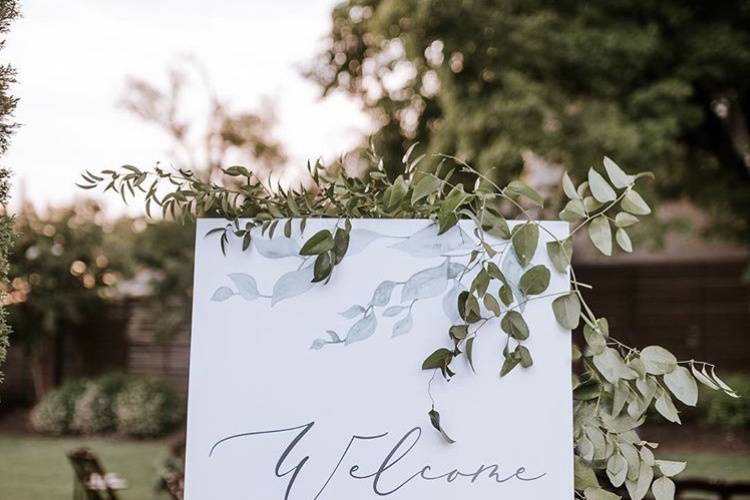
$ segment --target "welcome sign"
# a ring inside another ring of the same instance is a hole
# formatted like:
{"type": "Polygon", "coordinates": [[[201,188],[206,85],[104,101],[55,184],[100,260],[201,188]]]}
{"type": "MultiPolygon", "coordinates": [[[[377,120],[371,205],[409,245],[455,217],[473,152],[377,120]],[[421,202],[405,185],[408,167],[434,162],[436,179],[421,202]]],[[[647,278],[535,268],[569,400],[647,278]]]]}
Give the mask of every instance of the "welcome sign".
{"type": "MultiPolygon", "coordinates": [[[[335,220],[309,220],[304,235],[254,236],[251,248],[243,252],[239,241],[230,243],[224,256],[217,239],[203,235],[227,222],[205,218],[198,223],[191,350],[186,481],[186,500],[221,499],[304,500],[429,499],[433,500],[566,499],[573,497],[571,353],[569,332],[558,325],[551,308],[553,297],[569,289],[568,276],[554,272],[545,296],[517,305],[533,333],[524,343],[534,355],[534,366],[498,377],[507,338],[496,319],[485,325],[473,346],[473,372],[463,355],[453,362],[467,364],[448,383],[437,373],[420,369],[423,359],[438,347],[450,347],[449,326],[461,322],[456,309],[457,295],[468,287],[476,269],[467,266],[469,254],[479,246],[471,223],[461,224],[441,235],[428,220],[354,220],[349,251],[327,284],[313,283],[313,260],[299,255],[300,246],[314,231],[335,226],[335,220]],[[450,445],[430,424],[428,413],[434,401],[444,427],[456,443],[450,445]]],[[[489,242],[497,252],[496,262],[510,281],[517,282],[523,272],[507,241],[489,242]]],[[[540,243],[567,236],[567,223],[541,223],[540,243]]],[[[533,263],[549,264],[545,251],[537,251],[533,263]]]]}

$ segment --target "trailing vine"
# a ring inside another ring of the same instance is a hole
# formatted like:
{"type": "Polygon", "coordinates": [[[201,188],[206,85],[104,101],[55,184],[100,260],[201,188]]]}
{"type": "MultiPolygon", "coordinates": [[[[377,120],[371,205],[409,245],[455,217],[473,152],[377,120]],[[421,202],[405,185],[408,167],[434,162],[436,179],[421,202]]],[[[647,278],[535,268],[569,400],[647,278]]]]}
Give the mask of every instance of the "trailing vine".
{"type": "MultiPolygon", "coordinates": [[[[500,378],[535,361],[525,342],[532,333],[523,315],[528,301],[555,296],[551,306],[558,323],[571,331],[583,325],[584,348],[573,347],[573,356],[581,368],[574,376],[575,487],[577,496],[591,500],[621,498],[612,491],[624,486],[632,499],[641,500],[650,490],[657,500],[673,498],[675,487],[671,478],[685,468],[685,463],[657,460],[652,451],[658,444],[642,441],[636,432],[652,408],[670,422],[681,422],[674,399],[690,407],[697,404],[698,383],[737,398],[733,390],[717,376],[714,365],[696,360],[679,361],[663,347],[651,346],[641,349],[627,346],[610,335],[607,319],[598,317],[585,302],[581,290],[590,286],[578,281],[571,263],[573,235],[585,230],[594,246],[605,255],[612,255],[615,245],[627,253],[633,250],[628,230],[652,210],[635,188],[649,173],[627,174],[613,161],[604,157],[603,173],[591,167],[587,179],[577,185],[565,173],[561,185],[567,201],[558,217],[572,225],[568,237],[559,239],[535,219],[531,209],[544,207],[542,196],[518,179],[503,187],[456,158],[440,155],[434,172],[418,169],[425,155],[412,159],[413,145],[403,158],[403,173],[392,179],[386,173],[382,160],[371,150],[372,169],[361,177],[349,175],[342,167],[332,172],[319,163],[307,166],[308,180],[289,190],[257,177],[252,171],[239,165],[223,169],[227,183],[206,182],[191,171],[143,170],[127,164],[119,169],[83,173],[80,188],[118,192],[124,202],[141,195],[148,215],[157,208],[163,216],[189,221],[204,215],[227,218],[226,226],[208,232],[217,237],[224,253],[231,237],[241,240],[243,250],[249,249],[258,234],[271,236],[280,231],[289,239],[297,226],[302,234],[309,218],[334,218],[336,227],[318,231],[306,238],[298,253],[306,259],[314,259],[312,282],[327,282],[348,252],[353,218],[413,218],[434,220],[439,234],[447,233],[463,219],[472,220],[477,243],[470,251],[460,273],[472,277],[469,288],[458,293],[456,307],[461,321],[449,327],[444,344],[425,357],[421,367],[450,379],[460,367],[457,360],[464,356],[471,370],[475,338],[497,320],[507,339],[498,368],[500,378]],[[505,275],[498,263],[506,251],[511,251],[522,271],[518,280],[505,275]],[[569,292],[546,294],[553,272],[570,277],[569,292]],[[547,241],[543,248],[553,266],[531,265],[543,239],[547,241]],[[512,214],[521,220],[512,226],[505,217],[512,214]],[[492,243],[499,240],[507,243],[501,251],[492,243]],[[465,179],[475,180],[467,190],[465,179]],[[605,476],[611,485],[601,484],[605,476]]],[[[450,442],[434,404],[428,412],[432,425],[450,442]]],[[[312,348],[346,341],[336,336],[331,340],[317,339],[312,348]]],[[[356,305],[352,314],[367,318],[369,309],[356,305]]]]}

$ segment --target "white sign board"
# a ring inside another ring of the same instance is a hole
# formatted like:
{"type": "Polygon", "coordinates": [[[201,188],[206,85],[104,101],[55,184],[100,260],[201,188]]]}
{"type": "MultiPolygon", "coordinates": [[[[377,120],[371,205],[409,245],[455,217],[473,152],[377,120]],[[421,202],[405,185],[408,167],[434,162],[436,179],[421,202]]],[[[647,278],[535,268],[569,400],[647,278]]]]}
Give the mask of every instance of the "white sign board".
{"type": "MultiPolygon", "coordinates": [[[[452,363],[458,374],[449,382],[420,367],[425,357],[439,347],[452,347],[447,328],[457,322],[456,295],[471,282],[472,272],[462,273],[475,242],[472,223],[463,223],[438,238],[436,227],[426,220],[354,220],[349,252],[328,284],[312,284],[312,261],[297,255],[302,242],[320,228],[335,226],[332,220],[309,220],[303,237],[297,233],[287,240],[280,229],[272,240],[257,234],[249,251],[241,251],[241,241],[232,241],[223,256],[217,237],[204,234],[227,223],[216,219],[199,220],[196,250],[193,321],[191,348],[186,483],[186,500],[241,499],[266,500],[363,500],[384,497],[395,500],[436,500],[568,500],[573,497],[572,412],[570,334],[556,323],[551,307],[552,296],[530,301],[522,308],[532,334],[525,343],[536,361],[530,369],[517,368],[501,380],[502,351],[507,338],[496,322],[486,324],[474,345],[474,374],[462,355],[452,363]],[[450,445],[430,425],[431,396],[441,414],[443,426],[456,443],[450,445]]],[[[522,272],[511,249],[498,240],[492,243],[500,253],[496,258],[510,281],[517,281],[522,272]]],[[[567,235],[567,223],[544,223],[534,263],[548,263],[544,248],[549,232],[561,239],[567,235]]],[[[568,276],[553,271],[547,295],[568,290],[568,276]]]]}

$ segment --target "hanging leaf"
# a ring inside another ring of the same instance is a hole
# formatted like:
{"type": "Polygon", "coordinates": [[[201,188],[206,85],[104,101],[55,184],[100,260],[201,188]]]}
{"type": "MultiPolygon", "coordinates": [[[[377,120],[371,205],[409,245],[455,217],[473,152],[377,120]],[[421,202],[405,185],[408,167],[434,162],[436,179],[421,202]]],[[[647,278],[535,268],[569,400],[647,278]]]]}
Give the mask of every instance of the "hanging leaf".
{"type": "Polygon", "coordinates": [[[471,337],[466,341],[465,348],[467,359],[472,371],[476,373],[476,371],[473,362],[473,348],[475,337],[471,337]]]}
{"type": "Polygon", "coordinates": [[[637,192],[630,190],[624,196],[620,204],[621,208],[625,211],[635,215],[648,215],[651,211],[649,206],[637,192]]]}
{"type": "Polygon", "coordinates": [[[526,340],[529,335],[529,329],[522,315],[517,311],[508,311],[501,321],[501,329],[516,340],[526,340]]]}
{"type": "Polygon", "coordinates": [[[537,246],[539,238],[539,229],[536,223],[528,222],[518,227],[513,233],[512,238],[513,248],[520,264],[524,267],[533,259],[537,246]]]}
{"type": "Polygon", "coordinates": [[[621,228],[616,231],[615,238],[617,242],[621,249],[629,253],[633,251],[632,243],[628,234],[624,229],[621,228]]]}
{"type": "Polygon", "coordinates": [[[331,274],[333,267],[333,261],[330,252],[326,252],[317,256],[314,264],[313,283],[320,282],[328,278],[331,274]]]}
{"type": "Polygon", "coordinates": [[[549,270],[543,265],[537,265],[526,271],[522,276],[519,283],[519,287],[524,295],[537,295],[543,293],[548,288],[551,275],[549,270]]]}
{"type": "Polygon", "coordinates": [[[639,222],[639,219],[632,215],[626,212],[619,212],[615,218],[615,225],[619,228],[626,228],[631,226],[639,222]]]}
{"type": "Polygon", "coordinates": [[[670,396],[666,392],[662,390],[659,395],[654,406],[657,411],[666,419],[671,422],[680,424],[681,422],[678,412],[672,401],[670,396]]]}
{"type": "Polygon", "coordinates": [[[567,172],[563,172],[562,183],[563,190],[567,197],[572,200],[575,199],[580,199],[580,195],[577,192],[574,184],[570,178],[567,172]]]}
{"type": "Polygon", "coordinates": [[[578,295],[574,292],[558,297],[553,301],[552,306],[555,317],[560,325],[567,329],[573,330],[577,328],[580,322],[581,304],[578,295]]]}
{"type": "Polygon", "coordinates": [[[653,482],[652,487],[652,492],[654,496],[655,500],[674,500],[676,491],[676,487],[674,482],[667,477],[660,477],[653,482]]]}
{"type": "Polygon", "coordinates": [[[664,382],[667,387],[678,400],[689,406],[695,406],[698,399],[698,387],[695,379],[687,368],[678,365],[674,370],[664,375],[664,382]]]}
{"type": "Polygon", "coordinates": [[[595,247],[606,256],[611,256],[612,252],[612,233],[609,221],[605,215],[600,215],[593,219],[589,225],[588,230],[590,238],[595,247]]]}
{"type": "Polygon", "coordinates": [[[629,186],[635,180],[633,176],[627,174],[611,159],[605,156],[603,161],[605,169],[610,180],[615,187],[619,189],[623,189],[629,186]]]}
{"type": "Polygon", "coordinates": [[[299,254],[308,256],[313,255],[318,255],[333,249],[334,245],[334,241],[333,236],[329,230],[325,229],[319,231],[316,233],[306,241],[300,250],[299,254]]]}
{"type": "Polygon", "coordinates": [[[440,415],[433,407],[429,413],[430,420],[433,427],[440,432],[441,436],[450,444],[454,444],[456,442],[451,438],[450,438],[441,425],[440,420],[440,415]]]}
{"type": "Polygon", "coordinates": [[[640,354],[640,358],[644,365],[647,373],[654,375],[663,375],[672,371],[677,367],[677,360],[674,355],[665,349],[659,346],[650,346],[643,349],[640,354]]]}
{"type": "Polygon", "coordinates": [[[616,193],[605,179],[591,167],[588,172],[588,179],[589,185],[593,198],[600,203],[607,203],[616,200],[616,193]]]}
{"type": "Polygon", "coordinates": [[[439,348],[431,354],[423,361],[422,370],[441,369],[448,364],[449,364],[453,357],[453,352],[445,348],[439,348]]]}
{"type": "Polygon", "coordinates": [[[572,242],[571,238],[567,238],[561,241],[552,241],[547,243],[546,246],[548,255],[556,270],[562,273],[567,271],[571,261],[573,250],[572,242]]]}

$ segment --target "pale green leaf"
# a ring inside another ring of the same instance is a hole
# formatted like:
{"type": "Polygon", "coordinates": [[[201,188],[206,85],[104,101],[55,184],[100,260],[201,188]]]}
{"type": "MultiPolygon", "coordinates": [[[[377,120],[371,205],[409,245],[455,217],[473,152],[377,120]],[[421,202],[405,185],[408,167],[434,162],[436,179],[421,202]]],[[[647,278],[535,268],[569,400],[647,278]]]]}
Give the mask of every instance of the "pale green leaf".
{"type": "Polygon", "coordinates": [[[647,372],[654,375],[663,375],[672,371],[677,367],[677,360],[674,355],[665,349],[659,346],[650,346],[645,348],[641,351],[640,358],[644,365],[647,372]]]}
{"type": "Polygon", "coordinates": [[[573,292],[559,297],[554,300],[552,305],[554,314],[559,324],[565,328],[572,330],[578,327],[580,319],[581,309],[581,304],[579,298],[576,293],[573,292]]]}
{"type": "Polygon", "coordinates": [[[625,230],[625,229],[620,228],[616,230],[615,238],[621,249],[629,253],[633,251],[632,243],[629,236],[625,230]]]}
{"type": "Polygon", "coordinates": [[[637,192],[631,190],[626,193],[621,202],[622,209],[632,214],[639,215],[648,215],[651,211],[649,206],[637,192]]]}
{"type": "Polygon", "coordinates": [[[616,199],[616,193],[606,180],[597,171],[592,168],[590,168],[588,172],[588,180],[590,189],[593,197],[600,203],[605,203],[613,201],[616,199]]]}
{"type": "Polygon", "coordinates": [[[667,477],[660,477],[654,481],[652,488],[652,492],[654,496],[655,500],[674,500],[676,489],[675,485],[673,481],[667,477]]]}
{"type": "Polygon", "coordinates": [[[589,235],[592,242],[597,249],[605,255],[610,256],[612,253],[612,233],[609,221],[606,216],[600,215],[592,220],[588,228],[589,235]]]}
{"type": "Polygon", "coordinates": [[[609,158],[605,156],[603,161],[605,169],[610,180],[615,187],[619,189],[627,188],[634,180],[633,176],[627,174],[613,161],[609,158]]]}
{"type": "Polygon", "coordinates": [[[695,406],[698,398],[698,387],[695,379],[687,368],[679,366],[672,371],[664,375],[664,382],[667,387],[678,400],[689,406],[695,406]]]}
{"type": "Polygon", "coordinates": [[[629,227],[639,222],[638,218],[626,212],[619,212],[615,218],[615,225],[620,228],[624,228],[629,227]]]}
{"type": "Polygon", "coordinates": [[[551,276],[549,270],[543,265],[536,265],[526,271],[521,277],[519,283],[519,289],[526,295],[537,295],[543,293],[548,288],[551,276]]]}
{"type": "Polygon", "coordinates": [[[538,244],[539,236],[539,228],[537,224],[531,222],[527,222],[514,231],[512,237],[512,244],[516,255],[523,268],[533,259],[538,244]]]}

